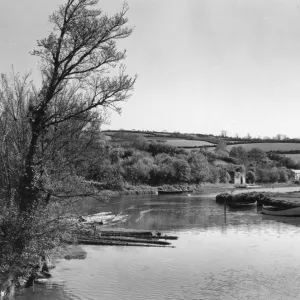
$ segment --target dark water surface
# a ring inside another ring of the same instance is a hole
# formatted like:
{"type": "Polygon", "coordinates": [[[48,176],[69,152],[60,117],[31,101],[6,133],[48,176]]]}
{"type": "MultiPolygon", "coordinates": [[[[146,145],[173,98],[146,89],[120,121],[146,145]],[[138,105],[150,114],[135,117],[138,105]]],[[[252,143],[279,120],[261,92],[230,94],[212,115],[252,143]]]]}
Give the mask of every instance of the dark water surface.
{"type": "Polygon", "coordinates": [[[222,205],[216,204],[214,198],[193,194],[189,196],[129,196],[116,199],[102,208],[105,211],[129,216],[119,227],[142,229],[160,230],[164,233],[180,236],[177,241],[171,241],[175,248],[124,247],[106,246],[84,246],[88,254],[85,260],[60,261],[52,272],[53,277],[47,285],[35,285],[35,290],[26,289],[16,296],[17,300],[35,300],[39,299],[52,300],[72,299],[87,300],[168,299],[192,299],[207,300],[230,299],[281,300],[300,299],[300,218],[267,217],[258,213],[256,206],[245,209],[227,209],[226,214],[222,205]]]}

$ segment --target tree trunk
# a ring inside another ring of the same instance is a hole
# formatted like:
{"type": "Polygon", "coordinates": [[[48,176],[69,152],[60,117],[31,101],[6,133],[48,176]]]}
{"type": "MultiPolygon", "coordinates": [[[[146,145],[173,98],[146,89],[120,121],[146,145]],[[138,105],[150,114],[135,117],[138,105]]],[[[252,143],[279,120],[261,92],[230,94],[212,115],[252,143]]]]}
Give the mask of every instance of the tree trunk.
{"type": "Polygon", "coordinates": [[[13,271],[11,271],[4,275],[4,277],[2,281],[1,280],[0,289],[0,300],[8,299],[12,299],[15,290],[16,280],[17,277],[15,272],[13,271]]]}
{"type": "Polygon", "coordinates": [[[33,133],[25,163],[25,168],[23,176],[21,176],[19,184],[18,202],[20,210],[20,212],[26,212],[30,211],[37,200],[38,189],[35,185],[34,157],[36,153],[37,144],[39,135],[37,132],[33,132],[33,133]]]}

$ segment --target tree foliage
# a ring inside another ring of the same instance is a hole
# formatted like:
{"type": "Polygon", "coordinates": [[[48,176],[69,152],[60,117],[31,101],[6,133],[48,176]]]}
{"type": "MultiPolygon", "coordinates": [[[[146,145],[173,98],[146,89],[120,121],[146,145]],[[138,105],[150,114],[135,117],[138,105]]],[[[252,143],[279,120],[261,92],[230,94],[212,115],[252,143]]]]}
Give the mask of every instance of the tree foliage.
{"type": "Polygon", "coordinates": [[[241,162],[246,162],[247,158],[247,153],[245,149],[241,146],[237,146],[239,147],[232,147],[229,153],[230,157],[233,157],[238,159],[240,163],[241,162]]]}
{"type": "MultiPolygon", "coordinates": [[[[126,57],[126,51],[117,50],[117,41],[129,37],[133,29],[127,26],[128,20],[126,16],[129,7],[125,3],[120,12],[110,17],[97,8],[98,0],[67,0],[49,17],[53,28],[48,37],[39,40],[37,49],[31,53],[40,58],[40,67],[42,79],[41,87],[34,87],[28,76],[22,77],[18,75],[8,76],[2,75],[0,85],[0,199],[2,207],[12,212],[16,212],[16,218],[11,217],[10,229],[20,234],[15,238],[7,241],[5,231],[7,222],[1,219],[0,230],[0,246],[2,253],[13,251],[12,255],[16,258],[10,266],[12,270],[25,256],[40,254],[33,246],[36,240],[33,236],[26,233],[38,223],[45,229],[37,219],[57,200],[62,201],[76,195],[84,195],[94,192],[91,186],[82,175],[88,175],[87,171],[92,166],[102,163],[102,154],[107,154],[100,132],[100,125],[106,120],[106,109],[120,110],[119,105],[129,97],[137,78],[128,76],[123,62],[126,57]]],[[[7,256],[3,254],[0,259],[0,266],[7,265],[7,256]]],[[[41,248],[47,249],[47,238],[44,243],[40,234],[41,248]]]]}
{"type": "Polygon", "coordinates": [[[247,153],[248,155],[248,157],[251,162],[258,163],[262,162],[266,157],[267,157],[265,152],[262,150],[258,148],[253,148],[247,153]]]}
{"type": "Polygon", "coordinates": [[[216,146],[215,151],[216,154],[222,157],[228,157],[229,155],[229,153],[226,142],[222,140],[220,140],[216,146]]]}

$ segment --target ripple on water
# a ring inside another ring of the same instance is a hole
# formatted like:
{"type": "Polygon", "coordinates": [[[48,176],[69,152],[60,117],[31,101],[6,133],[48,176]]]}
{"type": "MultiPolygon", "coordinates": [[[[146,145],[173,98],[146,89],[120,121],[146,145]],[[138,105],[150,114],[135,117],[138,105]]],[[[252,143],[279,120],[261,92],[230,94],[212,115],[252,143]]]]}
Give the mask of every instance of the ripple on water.
{"type": "Polygon", "coordinates": [[[61,261],[53,271],[53,281],[58,283],[37,288],[35,292],[24,293],[18,300],[32,299],[57,300],[69,299],[84,300],[114,300],[145,299],[150,300],[173,299],[230,300],[290,300],[300,299],[300,244],[296,241],[300,234],[299,219],[266,218],[253,210],[228,210],[225,217],[223,206],[218,205],[211,199],[192,197],[187,197],[186,201],[169,198],[173,205],[165,204],[150,206],[151,201],[158,202],[157,197],[145,198],[145,205],[140,201],[118,202],[119,207],[111,207],[114,214],[134,206],[134,215],[125,225],[141,229],[168,228],[168,234],[179,235],[179,240],[172,242],[177,248],[155,248],[86,246],[87,256],[85,260],[61,261]]]}

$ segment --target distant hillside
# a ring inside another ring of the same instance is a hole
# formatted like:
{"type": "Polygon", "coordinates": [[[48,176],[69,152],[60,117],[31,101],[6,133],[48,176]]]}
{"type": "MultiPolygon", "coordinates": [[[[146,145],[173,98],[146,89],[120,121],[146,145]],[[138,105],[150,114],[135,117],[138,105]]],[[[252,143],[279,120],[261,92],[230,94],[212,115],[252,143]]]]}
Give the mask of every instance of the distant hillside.
{"type": "Polygon", "coordinates": [[[261,183],[292,182],[296,178],[292,169],[300,169],[300,162],[285,155],[286,154],[295,156],[300,154],[300,142],[290,141],[238,139],[210,135],[144,131],[128,130],[102,131],[103,138],[109,141],[105,143],[99,143],[101,147],[101,154],[98,164],[90,170],[89,178],[100,183],[101,189],[117,189],[121,190],[142,185],[159,186],[163,185],[184,184],[215,183],[237,183],[236,178],[243,178],[240,183],[261,183]],[[235,151],[229,151],[235,146],[243,146],[235,151]],[[248,151],[253,148],[260,148],[253,151],[248,151]],[[202,151],[192,151],[200,148],[202,151]]]}
{"type": "Polygon", "coordinates": [[[260,139],[238,138],[200,134],[193,134],[174,132],[173,133],[169,132],[143,131],[120,130],[116,131],[112,130],[103,131],[103,134],[111,138],[121,133],[141,136],[149,140],[164,142],[170,145],[187,149],[206,148],[211,151],[213,151],[216,145],[221,141],[225,141],[229,150],[233,147],[241,146],[248,151],[254,148],[258,148],[264,151],[277,151],[280,153],[285,153],[293,150],[300,153],[300,139],[287,139],[283,140],[267,139],[260,139]]]}
{"type": "Polygon", "coordinates": [[[242,144],[228,145],[228,147],[229,151],[232,147],[242,146],[246,151],[248,151],[254,148],[258,148],[266,152],[271,151],[278,151],[283,152],[292,150],[296,150],[300,151],[300,143],[278,142],[272,142],[274,143],[269,142],[266,142],[262,143],[252,143],[242,144]]]}
{"type": "Polygon", "coordinates": [[[102,133],[111,138],[116,137],[120,135],[120,133],[141,136],[149,140],[164,142],[171,145],[178,147],[190,148],[208,146],[214,146],[220,141],[216,137],[210,136],[202,136],[200,137],[196,135],[188,134],[175,133],[157,132],[148,132],[120,130],[121,131],[102,131],[102,133]]]}

